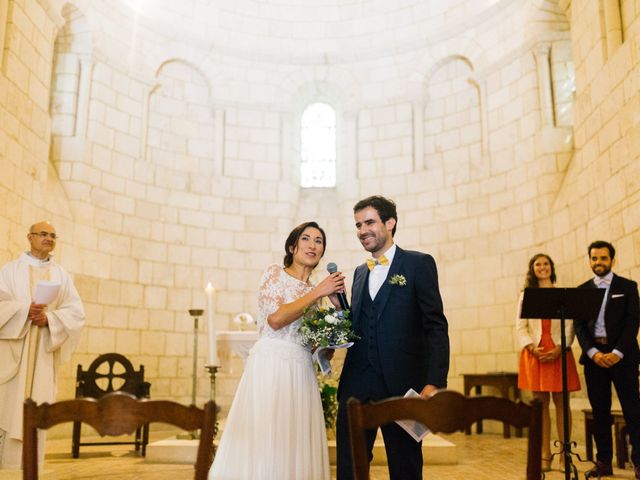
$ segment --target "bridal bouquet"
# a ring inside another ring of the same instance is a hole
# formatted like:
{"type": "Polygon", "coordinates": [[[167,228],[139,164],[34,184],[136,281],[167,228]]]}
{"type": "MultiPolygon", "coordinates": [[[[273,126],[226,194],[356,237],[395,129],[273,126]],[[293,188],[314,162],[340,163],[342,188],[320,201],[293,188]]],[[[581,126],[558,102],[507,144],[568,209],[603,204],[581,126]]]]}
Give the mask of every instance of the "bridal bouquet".
{"type": "Polygon", "coordinates": [[[304,310],[301,325],[299,329],[304,345],[313,350],[323,347],[329,347],[343,345],[357,338],[352,329],[348,310],[338,311],[332,307],[328,308],[315,306],[311,306],[304,310]]]}
{"type": "Polygon", "coordinates": [[[334,307],[327,308],[314,305],[305,309],[299,330],[303,344],[313,351],[313,360],[317,362],[323,375],[331,375],[331,368],[329,350],[347,348],[353,345],[353,341],[358,338],[352,329],[351,321],[349,319],[349,311],[336,311],[334,307]]]}

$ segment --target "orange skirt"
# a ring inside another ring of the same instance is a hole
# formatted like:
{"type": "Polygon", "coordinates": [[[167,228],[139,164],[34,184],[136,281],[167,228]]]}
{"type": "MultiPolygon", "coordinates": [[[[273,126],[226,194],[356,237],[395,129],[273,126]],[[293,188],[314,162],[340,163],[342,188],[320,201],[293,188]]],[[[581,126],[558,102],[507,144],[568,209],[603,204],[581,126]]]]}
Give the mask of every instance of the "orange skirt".
{"type": "MultiPolygon", "coordinates": [[[[525,348],[520,353],[518,376],[518,388],[532,391],[545,392],[562,392],[562,360],[560,356],[554,361],[543,363],[525,348]]],[[[580,384],[575,361],[571,350],[565,352],[567,367],[567,387],[568,391],[576,391],[580,390],[580,384]]],[[[556,347],[550,336],[543,334],[540,344],[546,352],[556,347]]]]}
{"type": "MultiPolygon", "coordinates": [[[[549,392],[562,392],[562,377],[561,356],[552,362],[542,363],[526,349],[523,349],[520,355],[518,378],[518,388],[532,391],[549,392]]],[[[568,391],[577,391],[581,389],[575,361],[571,351],[565,352],[567,365],[567,387],[568,391]]]]}

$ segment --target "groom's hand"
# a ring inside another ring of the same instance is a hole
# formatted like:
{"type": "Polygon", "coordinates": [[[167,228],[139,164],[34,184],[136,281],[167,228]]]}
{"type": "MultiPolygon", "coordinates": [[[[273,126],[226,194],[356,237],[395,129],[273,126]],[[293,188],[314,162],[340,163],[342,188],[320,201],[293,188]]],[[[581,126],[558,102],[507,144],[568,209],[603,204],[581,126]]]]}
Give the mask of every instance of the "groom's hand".
{"type": "Polygon", "coordinates": [[[434,385],[427,384],[422,390],[420,393],[421,397],[425,398],[423,399],[427,399],[430,397],[438,391],[438,387],[434,385]]]}
{"type": "Polygon", "coordinates": [[[341,310],[341,306],[339,302],[339,300],[336,294],[330,294],[332,295],[328,295],[328,298],[333,305],[337,310],[341,310]]]}

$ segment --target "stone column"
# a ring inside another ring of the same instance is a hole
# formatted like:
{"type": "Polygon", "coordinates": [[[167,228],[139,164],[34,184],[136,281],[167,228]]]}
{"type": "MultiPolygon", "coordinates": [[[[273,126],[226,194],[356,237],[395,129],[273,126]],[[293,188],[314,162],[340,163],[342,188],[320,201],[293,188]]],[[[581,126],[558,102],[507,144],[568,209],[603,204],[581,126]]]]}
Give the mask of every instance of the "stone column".
{"type": "Polygon", "coordinates": [[[619,0],[603,0],[604,18],[604,27],[606,39],[606,46],[607,58],[609,58],[613,53],[622,43],[623,39],[623,35],[621,23],[621,17],[619,0]]]}
{"type": "Polygon", "coordinates": [[[358,174],[357,169],[358,160],[357,157],[358,153],[357,136],[357,113],[345,113],[343,118],[345,127],[344,130],[344,154],[346,158],[340,159],[340,157],[337,158],[336,172],[337,176],[336,181],[337,185],[342,184],[346,181],[352,181],[356,179],[358,174]],[[345,167],[340,167],[341,164],[345,167]]]}
{"type": "Polygon", "coordinates": [[[79,78],[77,104],[75,131],[75,136],[82,138],[86,137],[88,121],[88,117],[90,98],[92,78],[94,62],[88,58],[80,58],[79,63],[79,78]]]}
{"type": "Polygon", "coordinates": [[[538,93],[542,124],[543,127],[553,127],[555,124],[554,118],[553,97],[553,93],[551,77],[550,60],[550,51],[551,47],[549,43],[540,43],[535,47],[534,52],[537,67],[538,93]]]}
{"type": "Polygon", "coordinates": [[[220,177],[224,175],[225,135],[225,111],[223,107],[214,108],[215,130],[215,139],[214,170],[213,172],[215,177],[220,177]]]}
{"type": "Polygon", "coordinates": [[[425,107],[423,102],[412,102],[413,131],[413,172],[420,171],[425,169],[424,150],[424,109],[425,107]]]}

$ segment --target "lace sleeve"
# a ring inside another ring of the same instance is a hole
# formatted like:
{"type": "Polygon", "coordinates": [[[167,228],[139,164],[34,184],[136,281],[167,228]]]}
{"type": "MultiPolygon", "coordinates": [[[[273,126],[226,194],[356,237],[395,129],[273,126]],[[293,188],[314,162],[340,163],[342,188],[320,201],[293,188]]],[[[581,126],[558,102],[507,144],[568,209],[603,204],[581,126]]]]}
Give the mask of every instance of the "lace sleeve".
{"type": "Polygon", "coordinates": [[[267,317],[278,309],[281,304],[284,303],[284,289],[282,285],[281,278],[282,267],[276,264],[268,266],[263,275],[260,284],[258,296],[258,321],[257,319],[258,329],[261,331],[267,323],[267,317]]]}

